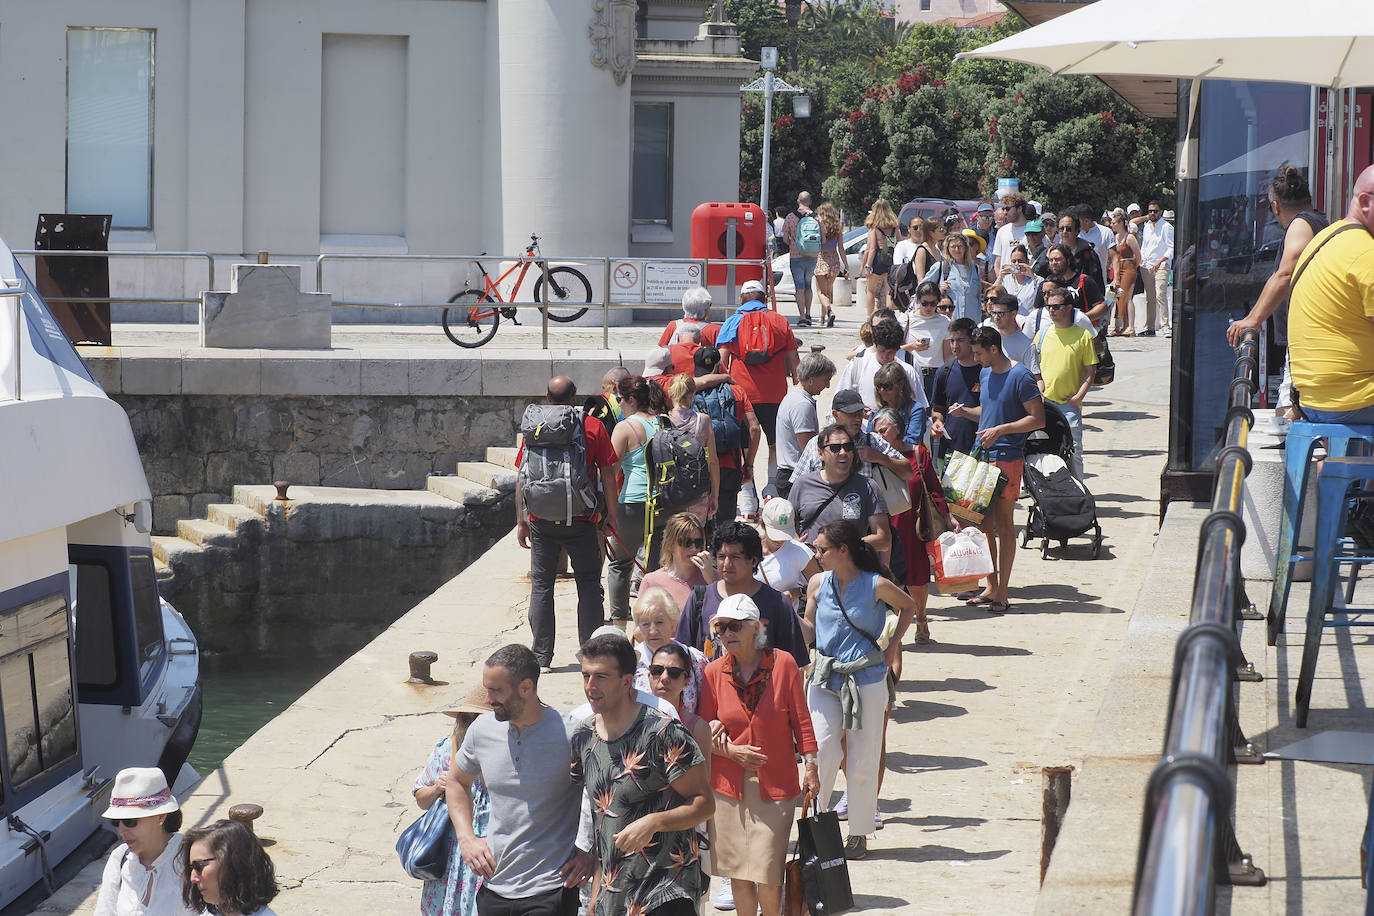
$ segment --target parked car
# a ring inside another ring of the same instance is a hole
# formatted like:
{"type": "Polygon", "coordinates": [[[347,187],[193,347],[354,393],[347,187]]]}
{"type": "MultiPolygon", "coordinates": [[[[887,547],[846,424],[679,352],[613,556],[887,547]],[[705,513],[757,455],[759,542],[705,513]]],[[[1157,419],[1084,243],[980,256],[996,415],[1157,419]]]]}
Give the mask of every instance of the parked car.
{"type": "Polygon", "coordinates": [[[906,237],[907,227],[914,215],[925,219],[942,217],[951,208],[958,208],[957,202],[951,199],[937,198],[915,198],[902,206],[898,214],[898,238],[906,237]]]}
{"type": "MultiPolygon", "coordinates": [[[[861,226],[850,230],[843,235],[843,248],[848,271],[850,276],[855,278],[859,277],[859,270],[864,242],[867,235],[867,229],[861,226]]],[[[774,287],[778,295],[794,296],[795,290],[789,266],[791,254],[783,254],[774,258],[771,265],[774,287]]]]}

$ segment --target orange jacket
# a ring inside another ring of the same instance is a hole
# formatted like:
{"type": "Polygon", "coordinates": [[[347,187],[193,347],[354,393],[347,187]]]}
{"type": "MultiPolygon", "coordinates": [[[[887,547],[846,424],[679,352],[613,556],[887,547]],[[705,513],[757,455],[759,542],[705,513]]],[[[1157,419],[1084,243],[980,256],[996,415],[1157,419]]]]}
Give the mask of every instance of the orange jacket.
{"type": "MultiPolygon", "coordinates": [[[[772,653],[772,674],[754,714],[748,713],[733,685],[733,656],[725,655],[707,665],[697,712],[704,720],[721,720],[733,743],[760,747],[768,762],[757,772],[762,798],[776,801],[798,797],[801,791],[795,754],[815,753],[817,745],[798,667],[791,654],[770,648],[763,651],[772,653]]],[[[744,769],[740,765],[720,755],[711,760],[711,783],[713,790],[735,799],[742,799],[744,769]]]]}

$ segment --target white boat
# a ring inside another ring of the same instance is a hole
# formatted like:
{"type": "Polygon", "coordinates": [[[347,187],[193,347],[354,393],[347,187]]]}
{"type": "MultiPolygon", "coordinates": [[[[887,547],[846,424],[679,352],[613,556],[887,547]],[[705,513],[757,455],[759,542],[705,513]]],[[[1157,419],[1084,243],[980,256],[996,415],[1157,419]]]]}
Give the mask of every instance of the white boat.
{"type": "Polygon", "coordinates": [[[7,246],[0,240],[0,907],[42,881],[51,884],[53,867],[100,828],[114,774],[126,766],[161,766],[176,791],[188,788],[197,776],[185,762],[200,726],[201,706],[198,645],[184,619],[158,596],[150,539],[150,493],[128,418],[95,381],[7,246]]]}

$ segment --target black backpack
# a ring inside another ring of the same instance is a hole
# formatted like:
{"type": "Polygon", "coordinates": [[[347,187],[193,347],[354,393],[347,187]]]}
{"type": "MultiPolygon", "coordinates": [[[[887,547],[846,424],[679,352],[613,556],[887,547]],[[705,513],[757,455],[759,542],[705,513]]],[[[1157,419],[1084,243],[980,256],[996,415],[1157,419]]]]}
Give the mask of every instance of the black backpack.
{"type": "Polygon", "coordinates": [[[711,489],[710,460],[707,444],[695,434],[695,416],[685,428],[674,425],[668,417],[658,417],[659,427],[646,447],[645,454],[652,500],[655,508],[673,512],[690,506],[709,494],[711,489]]]}

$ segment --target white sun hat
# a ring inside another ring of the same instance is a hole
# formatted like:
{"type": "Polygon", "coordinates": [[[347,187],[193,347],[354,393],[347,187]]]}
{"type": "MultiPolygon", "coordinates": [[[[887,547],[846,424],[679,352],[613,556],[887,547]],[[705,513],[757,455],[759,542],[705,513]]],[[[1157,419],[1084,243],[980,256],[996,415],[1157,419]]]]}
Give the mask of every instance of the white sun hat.
{"type": "Polygon", "coordinates": [[[116,776],[108,809],[101,816],[108,819],[142,818],[179,811],[179,803],[171,792],[165,777],[160,768],[128,768],[120,771],[116,776]]]}

